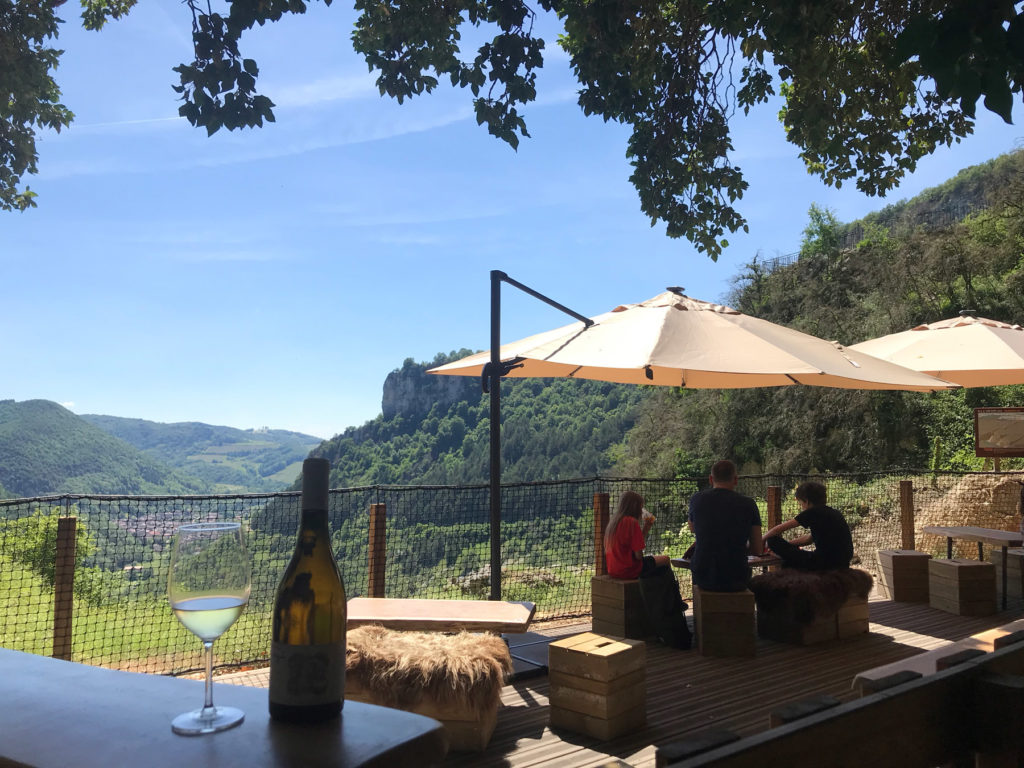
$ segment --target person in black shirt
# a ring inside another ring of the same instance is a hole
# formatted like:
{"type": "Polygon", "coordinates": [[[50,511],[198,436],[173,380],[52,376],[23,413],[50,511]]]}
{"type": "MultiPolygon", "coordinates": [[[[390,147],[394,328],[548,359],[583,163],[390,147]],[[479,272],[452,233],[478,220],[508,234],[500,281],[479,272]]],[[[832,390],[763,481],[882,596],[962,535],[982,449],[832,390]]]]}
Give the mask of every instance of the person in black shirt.
{"type": "Polygon", "coordinates": [[[761,521],[759,511],[754,500],[737,492],[738,477],[734,463],[723,459],[713,465],[710,476],[711,488],[698,492],[691,498],[689,506],[689,528],[695,535],[691,566],[693,583],[702,590],[729,592],[741,591],[747,588],[751,574],[747,559],[748,554],[760,555],[762,551],[761,521]]]}
{"type": "Polygon", "coordinates": [[[766,548],[782,558],[784,566],[807,571],[819,571],[848,568],[853,555],[852,537],[848,524],[840,512],[826,505],[827,492],[825,486],[816,482],[805,482],[796,489],[795,496],[802,511],[794,518],[779,524],[766,532],[764,541],[766,548]],[[798,526],[809,528],[809,533],[787,541],[778,534],[798,526]],[[816,548],[812,551],[802,550],[802,546],[812,542],[816,548]]]}

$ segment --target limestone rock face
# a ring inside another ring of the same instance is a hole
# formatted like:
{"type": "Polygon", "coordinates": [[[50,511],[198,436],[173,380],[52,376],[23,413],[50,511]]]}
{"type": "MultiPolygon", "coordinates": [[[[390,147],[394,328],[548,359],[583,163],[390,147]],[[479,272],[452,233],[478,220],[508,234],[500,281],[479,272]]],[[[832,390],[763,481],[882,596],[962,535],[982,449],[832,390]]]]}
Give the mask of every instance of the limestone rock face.
{"type": "Polygon", "coordinates": [[[383,386],[382,413],[386,421],[398,416],[418,421],[424,418],[435,404],[445,408],[454,402],[465,399],[475,400],[480,396],[481,388],[480,378],[473,376],[449,376],[426,374],[427,369],[442,363],[417,364],[408,358],[401,369],[394,370],[387,376],[383,386]]]}

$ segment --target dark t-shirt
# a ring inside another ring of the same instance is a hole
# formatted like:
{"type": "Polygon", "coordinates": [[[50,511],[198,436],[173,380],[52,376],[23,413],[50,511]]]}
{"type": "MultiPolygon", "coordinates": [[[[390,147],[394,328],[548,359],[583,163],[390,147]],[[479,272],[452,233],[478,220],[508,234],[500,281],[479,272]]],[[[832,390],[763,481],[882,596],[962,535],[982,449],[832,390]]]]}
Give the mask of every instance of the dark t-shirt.
{"type": "Polygon", "coordinates": [[[839,511],[827,506],[809,507],[797,515],[795,519],[801,526],[808,528],[815,546],[815,558],[823,569],[847,568],[853,556],[853,545],[850,529],[844,517],[839,511]]]}
{"type": "Polygon", "coordinates": [[[754,500],[727,488],[712,488],[697,493],[690,499],[689,518],[692,523],[696,541],[691,561],[692,580],[699,588],[711,591],[739,591],[747,588],[751,571],[747,563],[748,545],[752,527],[761,525],[759,512],[754,500]]]}

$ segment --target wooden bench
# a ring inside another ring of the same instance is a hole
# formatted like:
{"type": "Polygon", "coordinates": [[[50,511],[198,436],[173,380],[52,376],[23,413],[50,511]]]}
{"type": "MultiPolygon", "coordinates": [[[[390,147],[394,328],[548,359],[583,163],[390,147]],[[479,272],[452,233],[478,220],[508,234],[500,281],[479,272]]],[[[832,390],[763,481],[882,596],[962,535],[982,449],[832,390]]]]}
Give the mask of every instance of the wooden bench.
{"type": "Polygon", "coordinates": [[[1016,632],[1024,630],[1024,618],[1002,626],[981,632],[959,641],[949,643],[939,648],[917,654],[906,659],[877,667],[858,673],[853,680],[853,687],[863,695],[872,691],[876,682],[881,681],[903,671],[914,672],[924,676],[936,673],[942,665],[942,660],[966,650],[976,649],[986,652],[994,651],[1000,644],[1000,639],[1016,632]]]}
{"type": "Polygon", "coordinates": [[[376,624],[392,629],[418,631],[456,632],[525,633],[534,617],[536,606],[530,602],[501,601],[382,598],[359,597],[350,599],[347,604],[347,628],[376,624]]]}
{"type": "Polygon", "coordinates": [[[1024,682],[1024,644],[1019,643],[1002,648],[924,678],[906,681],[885,691],[834,706],[795,721],[694,755],[670,765],[675,768],[760,768],[769,765],[801,766],[826,765],[842,768],[877,765],[888,765],[917,768],[951,764],[985,767],[1020,765],[1024,756],[1024,732],[1020,727],[1024,682]]]}

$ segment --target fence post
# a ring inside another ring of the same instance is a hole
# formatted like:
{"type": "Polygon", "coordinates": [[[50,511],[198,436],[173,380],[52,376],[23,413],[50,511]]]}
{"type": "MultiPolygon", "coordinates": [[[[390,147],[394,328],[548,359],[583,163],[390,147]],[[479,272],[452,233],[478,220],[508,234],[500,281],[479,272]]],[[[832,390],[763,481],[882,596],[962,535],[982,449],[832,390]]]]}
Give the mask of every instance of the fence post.
{"type": "Polygon", "coordinates": [[[54,590],[53,657],[65,660],[72,660],[72,626],[74,599],[73,592],[75,570],[76,528],[77,521],[75,517],[58,518],[55,561],[54,590]]]}
{"type": "Polygon", "coordinates": [[[594,543],[595,565],[595,574],[600,576],[607,574],[604,546],[604,533],[609,521],[609,493],[595,493],[593,497],[594,521],[594,543]]]}
{"type": "Polygon", "coordinates": [[[901,548],[907,550],[915,550],[915,521],[914,517],[913,484],[912,480],[901,480],[899,488],[901,523],[901,548]]]}
{"type": "Polygon", "coordinates": [[[767,518],[767,523],[766,530],[775,527],[781,523],[781,510],[782,490],[780,486],[768,486],[766,494],[767,518]]]}
{"type": "Polygon", "coordinates": [[[369,574],[368,597],[385,597],[386,533],[386,504],[382,503],[370,504],[368,570],[369,574]]]}

